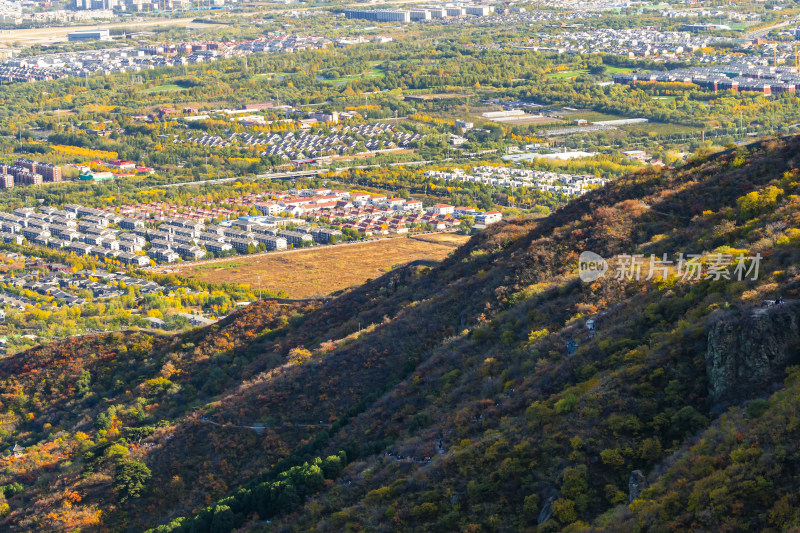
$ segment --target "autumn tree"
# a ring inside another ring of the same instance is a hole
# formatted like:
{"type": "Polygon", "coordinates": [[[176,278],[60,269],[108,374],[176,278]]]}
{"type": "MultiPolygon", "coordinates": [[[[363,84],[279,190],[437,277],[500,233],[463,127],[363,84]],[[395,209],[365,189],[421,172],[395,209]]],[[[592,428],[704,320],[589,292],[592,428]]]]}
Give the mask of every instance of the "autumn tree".
{"type": "Polygon", "coordinates": [[[132,498],[137,498],[142,495],[151,476],[151,470],[144,464],[137,461],[123,461],[118,465],[114,480],[114,488],[118,491],[120,502],[124,502],[132,498]]]}

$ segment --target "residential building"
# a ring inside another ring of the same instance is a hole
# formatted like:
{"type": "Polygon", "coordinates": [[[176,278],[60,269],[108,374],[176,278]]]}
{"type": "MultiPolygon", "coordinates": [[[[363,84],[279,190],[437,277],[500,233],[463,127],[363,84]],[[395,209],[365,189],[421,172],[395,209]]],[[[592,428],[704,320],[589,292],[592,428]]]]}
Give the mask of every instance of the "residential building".
{"type": "Polygon", "coordinates": [[[174,247],[174,251],[186,258],[190,260],[196,260],[201,259],[207,254],[204,250],[198,246],[194,245],[183,245],[174,247]]]}
{"type": "Polygon", "coordinates": [[[144,228],[145,226],[144,221],[138,219],[132,218],[124,218],[119,222],[120,228],[126,229],[133,230],[137,228],[144,228]]]}
{"type": "Polygon", "coordinates": [[[312,242],[312,238],[311,234],[294,231],[287,230],[279,231],[279,236],[285,238],[287,243],[292,245],[296,247],[302,245],[306,243],[312,242]]]}
{"type": "Polygon", "coordinates": [[[436,204],[426,209],[427,212],[432,213],[438,215],[452,215],[454,212],[454,206],[447,204],[436,204]]]}
{"type": "Polygon", "coordinates": [[[502,220],[502,214],[498,211],[489,211],[480,214],[475,217],[476,223],[486,225],[492,224],[498,222],[502,220]]]}
{"type": "Polygon", "coordinates": [[[206,250],[215,254],[218,254],[229,251],[233,249],[233,247],[230,243],[213,241],[202,241],[202,245],[206,248],[206,250]]]}
{"type": "Polygon", "coordinates": [[[255,240],[260,243],[265,245],[268,251],[279,250],[283,250],[287,248],[287,241],[285,238],[271,235],[258,234],[255,236],[255,240]]]}
{"type": "Polygon", "coordinates": [[[325,228],[324,226],[319,228],[314,228],[312,231],[312,236],[315,241],[324,244],[330,243],[332,239],[339,237],[343,234],[341,231],[337,229],[325,228]]]}

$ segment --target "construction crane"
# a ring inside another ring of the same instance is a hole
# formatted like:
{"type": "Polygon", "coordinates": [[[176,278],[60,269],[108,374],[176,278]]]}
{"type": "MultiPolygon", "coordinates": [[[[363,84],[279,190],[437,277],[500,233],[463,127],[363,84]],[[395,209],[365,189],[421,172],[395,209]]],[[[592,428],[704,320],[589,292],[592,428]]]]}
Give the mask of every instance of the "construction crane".
{"type": "MultiPolygon", "coordinates": [[[[782,43],[775,41],[764,41],[765,45],[773,45],[773,66],[776,67],[778,66],[777,50],[782,43]]],[[[793,65],[796,71],[796,72],[800,73],[800,56],[798,53],[798,48],[797,44],[794,44],[793,57],[793,65]]]]}
{"type": "Polygon", "coordinates": [[[773,50],[773,67],[777,67],[778,65],[777,51],[779,46],[782,43],[780,43],[776,41],[768,41],[764,40],[766,41],[762,41],[764,46],[771,46],[773,50]]]}

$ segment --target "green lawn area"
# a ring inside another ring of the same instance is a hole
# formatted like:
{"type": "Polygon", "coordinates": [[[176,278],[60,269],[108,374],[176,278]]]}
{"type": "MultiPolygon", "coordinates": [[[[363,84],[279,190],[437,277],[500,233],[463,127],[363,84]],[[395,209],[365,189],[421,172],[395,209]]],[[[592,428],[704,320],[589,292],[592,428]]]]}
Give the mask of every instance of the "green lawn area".
{"type": "Polygon", "coordinates": [[[646,10],[658,10],[670,7],[670,3],[657,3],[659,4],[645,5],[641,6],[641,9],[646,10]]]}
{"type": "Polygon", "coordinates": [[[545,75],[549,79],[567,79],[576,77],[582,74],[588,73],[588,69],[578,69],[580,70],[575,70],[559,72],[552,73],[545,75]]]}
{"type": "Polygon", "coordinates": [[[563,117],[564,120],[572,121],[578,119],[583,119],[589,122],[616,120],[624,119],[629,117],[608,114],[590,111],[580,111],[573,114],[568,114],[563,117]]]}
{"type": "MultiPolygon", "coordinates": [[[[677,124],[669,124],[648,122],[643,124],[637,124],[618,126],[620,134],[633,133],[641,135],[651,133],[658,135],[671,135],[681,133],[683,134],[698,131],[701,129],[677,124]]],[[[591,111],[580,111],[573,114],[564,115],[563,120],[570,122],[577,119],[582,119],[586,120],[590,123],[594,122],[626,119],[632,117],[627,117],[614,115],[591,111]]]]}
{"type": "Polygon", "coordinates": [[[329,79],[322,80],[326,82],[337,83],[344,83],[355,80],[361,79],[380,78],[385,76],[385,72],[373,65],[371,69],[362,73],[363,74],[357,75],[345,76],[337,78],[329,79]]]}
{"type": "Polygon", "coordinates": [[[678,97],[674,96],[654,96],[651,98],[655,100],[668,101],[673,101],[678,97]]]}
{"type": "MultiPolygon", "coordinates": [[[[213,263],[208,264],[200,264],[193,268],[198,271],[209,270],[219,269],[219,264],[213,263]]],[[[245,263],[234,261],[228,263],[224,263],[226,268],[234,268],[242,266],[245,263]]]]}
{"type": "MultiPolygon", "coordinates": [[[[569,79],[574,78],[580,75],[589,73],[588,69],[577,69],[568,71],[550,73],[545,76],[549,79],[569,79]]],[[[606,70],[605,73],[610,75],[622,73],[632,73],[635,69],[631,67],[626,67],[606,66],[606,70]]]]}
{"type": "Polygon", "coordinates": [[[140,92],[144,93],[167,92],[178,91],[182,91],[187,89],[176,84],[166,84],[141,91],[140,92]]]}
{"type": "Polygon", "coordinates": [[[263,73],[254,75],[253,78],[268,77],[282,77],[290,76],[294,73],[284,72],[275,72],[273,73],[263,73]]]}
{"type": "Polygon", "coordinates": [[[642,134],[669,135],[682,134],[686,134],[694,132],[699,132],[701,128],[697,128],[676,124],[652,123],[624,126],[620,126],[621,129],[627,132],[641,135],[642,134]]]}
{"type": "Polygon", "coordinates": [[[606,66],[606,72],[610,74],[631,73],[636,69],[629,67],[627,67],[606,66]]]}

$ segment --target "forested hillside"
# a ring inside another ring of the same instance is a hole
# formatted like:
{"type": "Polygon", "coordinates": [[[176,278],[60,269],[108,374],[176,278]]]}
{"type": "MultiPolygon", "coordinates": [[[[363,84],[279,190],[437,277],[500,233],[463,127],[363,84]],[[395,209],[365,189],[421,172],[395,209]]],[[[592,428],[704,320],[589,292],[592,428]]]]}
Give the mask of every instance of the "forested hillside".
{"type": "Polygon", "coordinates": [[[247,530],[294,531],[544,531],[602,529],[705,530],[723,522],[731,530],[782,530],[798,523],[796,484],[797,383],[800,339],[798,293],[800,250],[800,140],[793,138],[731,150],[672,171],[643,170],[575,200],[546,218],[503,222],[480,233],[436,268],[401,267],[324,305],[295,309],[260,303],[241,310],[221,324],[178,337],[159,337],[141,332],[70,340],[0,360],[3,463],[1,472],[3,527],[10,530],[217,531],[247,530]],[[701,262],[709,270],[716,254],[746,257],[747,279],[738,280],[732,264],[727,278],[681,276],[673,266],[668,277],[646,276],[650,254],[674,256],[706,253],[701,262]],[[608,258],[640,253],[646,256],[640,279],[618,279],[613,264],[607,275],[588,283],[578,279],[578,254],[588,250],[608,258]]]}

